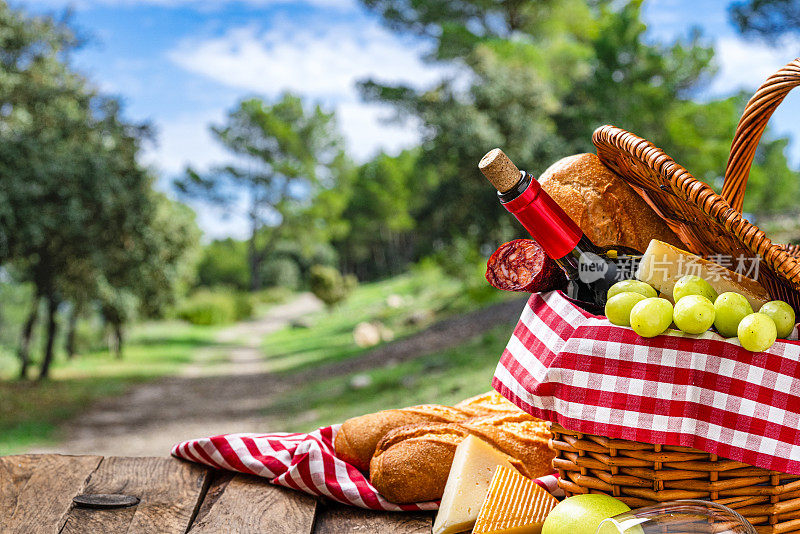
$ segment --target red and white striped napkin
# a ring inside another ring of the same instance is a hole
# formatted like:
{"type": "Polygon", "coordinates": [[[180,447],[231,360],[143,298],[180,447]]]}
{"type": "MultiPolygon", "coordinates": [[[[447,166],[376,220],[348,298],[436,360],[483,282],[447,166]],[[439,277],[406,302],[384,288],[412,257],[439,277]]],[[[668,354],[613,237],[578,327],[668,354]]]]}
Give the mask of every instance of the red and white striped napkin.
{"type": "Polygon", "coordinates": [[[795,329],[793,341],[779,340],[765,352],[753,353],[742,348],[735,339],[727,340],[712,332],[692,336],[675,330],[650,339],[639,337],[630,328],[614,326],[606,319],[582,310],[560,292],[532,294],[496,369],[492,385],[502,395],[533,416],[556,422],[568,429],[584,433],[657,444],[687,446],[771,470],[800,475],[800,346],[795,329]]]}
{"type": "MultiPolygon", "coordinates": [[[[316,496],[323,496],[342,503],[368,509],[388,511],[417,511],[438,509],[438,501],[409,504],[394,504],[383,498],[359,470],[335,456],[333,444],[339,425],[320,428],[310,433],[229,434],[185,441],[174,446],[171,452],[173,456],[220,469],[246,473],[267,478],[274,484],[291,488],[316,496]]],[[[536,482],[555,495],[559,495],[556,476],[551,475],[540,478],[536,482]]]]}

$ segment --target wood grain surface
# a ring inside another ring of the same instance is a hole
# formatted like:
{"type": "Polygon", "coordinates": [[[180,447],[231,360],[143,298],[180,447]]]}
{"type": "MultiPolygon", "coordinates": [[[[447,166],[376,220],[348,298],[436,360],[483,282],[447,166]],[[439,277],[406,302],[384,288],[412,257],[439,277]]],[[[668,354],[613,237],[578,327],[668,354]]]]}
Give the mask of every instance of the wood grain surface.
{"type": "Polygon", "coordinates": [[[305,494],[269,484],[263,479],[247,475],[238,474],[227,483],[206,514],[196,522],[189,534],[209,534],[221,532],[256,532],[266,534],[311,534],[317,505],[317,500],[305,494]]]}
{"type": "Polygon", "coordinates": [[[140,533],[182,534],[187,531],[207,489],[205,483],[209,473],[207,469],[198,465],[169,458],[130,458],[110,457],[103,460],[87,482],[84,493],[105,493],[130,495],[140,498],[141,502],[135,507],[101,510],[74,507],[70,512],[61,534],[95,532],[99,534],[140,533]]]}
{"type": "Polygon", "coordinates": [[[0,457],[0,532],[23,532],[33,534],[58,532],[71,505],[73,496],[81,493],[86,480],[101,462],[101,456],[27,455],[23,456],[0,457]]]}
{"type": "Polygon", "coordinates": [[[429,534],[434,513],[387,513],[364,510],[314,498],[303,493],[275,486],[262,478],[214,470],[172,458],[137,458],[47,455],[0,456],[0,533],[97,534],[181,533],[202,534],[222,532],[234,534],[319,534],[342,533],[429,534]],[[73,497],[83,494],[129,495],[142,499],[137,506],[106,509],[85,508],[73,505],[73,497]]]}
{"type": "Polygon", "coordinates": [[[434,515],[429,512],[410,513],[406,512],[378,512],[347,506],[337,503],[327,501],[323,504],[320,504],[313,532],[317,534],[359,533],[404,534],[430,534],[434,515]]]}

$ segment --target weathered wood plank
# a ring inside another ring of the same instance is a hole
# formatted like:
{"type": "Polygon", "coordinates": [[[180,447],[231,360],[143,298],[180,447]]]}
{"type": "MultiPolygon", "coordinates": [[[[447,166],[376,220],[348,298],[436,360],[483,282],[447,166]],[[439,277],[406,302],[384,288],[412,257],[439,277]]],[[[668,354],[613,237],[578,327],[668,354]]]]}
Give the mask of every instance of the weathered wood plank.
{"type": "Polygon", "coordinates": [[[358,533],[405,534],[430,534],[434,514],[430,512],[409,513],[405,512],[378,512],[347,506],[328,501],[319,505],[313,534],[334,534],[346,532],[358,533]]]}
{"type": "Polygon", "coordinates": [[[211,481],[194,520],[193,525],[198,523],[204,519],[218,499],[222,494],[230,481],[237,475],[233,472],[218,470],[213,470],[209,473],[211,481]]]}
{"type": "Polygon", "coordinates": [[[317,503],[313,497],[294,491],[271,485],[262,478],[239,474],[221,484],[215,486],[206,498],[196,521],[189,534],[208,534],[222,532],[248,534],[256,532],[263,534],[310,534],[313,526],[317,503]],[[207,509],[207,504],[216,497],[215,501],[207,509]]]}
{"type": "Polygon", "coordinates": [[[59,530],[72,503],[73,496],[81,492],[88,477],[99,465],[102,457],[98,456],[28,455],[0,457],[0,532],[46,533],[51,534],[59,530]]]}
{"type": "Polygon", "coordinates": [[[106,493],[131,495],[142,499],[138,506],[108,510],[97,510],[85,508],[73,508],[68,516],[61,534],[70,534],[91,532],[99,534],[134,533],[156,532],[166,534],[183,534],[187,529],[205,493],[209,470],[204,467],[170,458],[131,458],[112,457],[104,459],[87,483],[84,493],[106,493]]]}

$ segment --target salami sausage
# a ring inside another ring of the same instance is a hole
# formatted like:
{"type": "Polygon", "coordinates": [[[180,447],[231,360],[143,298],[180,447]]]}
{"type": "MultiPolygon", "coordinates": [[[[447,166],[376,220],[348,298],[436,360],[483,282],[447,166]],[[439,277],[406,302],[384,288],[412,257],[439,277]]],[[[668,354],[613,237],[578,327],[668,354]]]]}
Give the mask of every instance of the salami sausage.
{"type": "Polygon", "coordinates": [[[502,290],[524,292],[540,292],[563,288],[567,283],[566,275],[556,262],[548,256],[536,241],[528,239],[518,239],[503,244],[492,254],[487,264],[486,279],[494,287],[502,290]]]}

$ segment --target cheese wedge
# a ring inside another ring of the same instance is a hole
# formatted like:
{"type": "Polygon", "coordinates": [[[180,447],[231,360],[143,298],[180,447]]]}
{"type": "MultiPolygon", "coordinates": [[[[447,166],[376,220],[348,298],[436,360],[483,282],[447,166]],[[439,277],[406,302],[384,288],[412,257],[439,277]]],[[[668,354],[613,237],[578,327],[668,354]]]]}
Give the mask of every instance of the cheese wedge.
{"type": "Polygon", "coordinates": [[[495,470],[500,467],[516,472],[510,462],[508,456],[474,435],[468,435],[457,447],[437,516],[432,529],[433,534],[451,534],[470,530],[474,524],[481,506],[484,501],[495,470]]]}
{"type": "Polygon", "coordinates": [[[554,497],[538,484],[515,471],[500,466],[495,473],[474,527],[473,534],[540,534],[546,517],[558,503],[554,497]]]}
{"type": "Polygon", "coordinates": [[[673,290],[676,282],[683,276],[689,274],[698,276],[706,280],[720,294],[731,291],[741,294],[746,297],[755,311],[771,299],[766,290],[756,281],[743,275],[730,270],[719,264],[712,262],[663,242],[652,239],[642,258],[636,274],[636,278],[651,285],[660,292],[665,294],[672,300],[673,290]]]}

